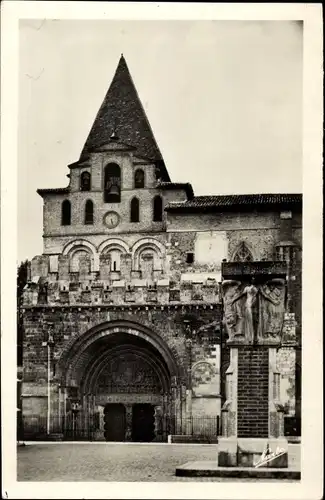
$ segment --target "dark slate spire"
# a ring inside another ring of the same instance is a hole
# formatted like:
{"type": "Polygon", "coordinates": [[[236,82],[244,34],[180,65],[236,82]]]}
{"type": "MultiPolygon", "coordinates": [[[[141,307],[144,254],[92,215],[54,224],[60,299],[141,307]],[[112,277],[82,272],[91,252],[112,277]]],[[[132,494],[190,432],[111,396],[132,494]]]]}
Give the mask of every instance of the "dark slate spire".
{"type": "Polygon", "coordinates": [[[80,161],[87,157],[88,153],[109,142],[112,135],[120,140],[124,143],[136,148],[135,154],[153,161],[160,170],[162,180],[169,181],[170,179],[161,154],[135,87],[124,57],[122,54],[117,68],[111,84],[96,117],[81,154],[80,161]]]}

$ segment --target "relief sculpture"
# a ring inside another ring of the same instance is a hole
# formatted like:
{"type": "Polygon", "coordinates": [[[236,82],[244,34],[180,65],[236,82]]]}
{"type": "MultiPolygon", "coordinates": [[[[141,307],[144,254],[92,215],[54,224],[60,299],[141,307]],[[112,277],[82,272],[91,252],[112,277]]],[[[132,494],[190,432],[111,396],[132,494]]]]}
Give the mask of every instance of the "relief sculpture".
{"type": "Polygon", "coordinates": [[[229,340],[232,340],[236,337],[245,337],[243,303],[242,283],[238,281],[232,280],[225,280],[222,284],[224,303],[224,322],[227,332],[229,336],[229,340]]]}
{"type": "Polygon", "coordinates": [[[281,279],[273,279],[260,286],[259,290],[260,294],[259,307],[259,328],[258,335],[260,339],[273,338],[281,336],[284,319],[286,287],[285,286],[285,280],[281,279]]]}
{"type": "Polygon", "coordinates": [[[224,323],[229,337],[229,341],[240,340],[250,344],[257,340],[259,343],[271,339],[280,341],[284,317],[285,307],[285,280],[281,279],[272,279],[263,284],[256,285],[253,277],[250,283],[243,283],[239,281],[231,280],[226,280],[222,283],[224,303],[224,323]]]}

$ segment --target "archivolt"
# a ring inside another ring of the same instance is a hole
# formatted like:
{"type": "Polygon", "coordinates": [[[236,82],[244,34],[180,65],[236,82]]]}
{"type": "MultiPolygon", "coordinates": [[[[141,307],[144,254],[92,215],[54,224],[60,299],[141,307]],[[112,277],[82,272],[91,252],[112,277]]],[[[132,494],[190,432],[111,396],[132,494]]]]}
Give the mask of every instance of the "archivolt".
{"type": "Polygon", "coordinates": [[[62,254],[65,255],[70,255],[74,253],[74,250],[79,250],[83,249],[89,252],[94,256],[96,253],[96,249],[95,245],[94,245],[88,241],[83,239],[76,239],[67,244],[64,248],[62,254]]]}
{"type": "Polygon", "coordinates": [[[103,323],[94,327],[77,339],[73,339],[68,343],[57,364],[57,377],[63,386],[74,385],[73,378],[75,370],[85,358],[88,348],[98,340],[107,336],[115,334],[125,334],[141,338],[153,346],[160,354],[167,365],[170,377],[174,377],[178,380],[183,377],[181,360],[176,350],[170,348],[159,334],[152,329],[138,323],[122,320],[120,320],[103,323]]]}
{"type": "Polygon", "coordinates": [[[162,260],[166,250],[163,244],[156,240],[152,238],[145,238],[138,241],[134,244],[132,248],[133,262],[133,270],[140,270],[140,256],[143,251],[148,250],[153,250],[156,255],[162,260]]]}
{"type": "Polygon", "coordinates": [[[122,240],[117,238],[114,238],[103,241],[98,247],[98,254],[105,253],[110,250],[114,250],[117,249],[121,251],[123,253],[127,253],[130,251],[128,245],[122,240]]]}
{"type": "Polygon", "coordinates": [[[170,376],[160,359],[152,357],[152,353],[141,347],[136,347],[133,345],[126,344],[120,347],[111,348],[109,351],[105,350],[88,365],[85,376],[82,381],[81,385],[85,394],[93,392],[99,376],[107,363],[115,357],[117,357],[126,353],[133,353],[141,359],[153,369],[157,374],[161,384],[161,386],[166,392],[168,389],[168,383],[166,382],[170,376]]]}

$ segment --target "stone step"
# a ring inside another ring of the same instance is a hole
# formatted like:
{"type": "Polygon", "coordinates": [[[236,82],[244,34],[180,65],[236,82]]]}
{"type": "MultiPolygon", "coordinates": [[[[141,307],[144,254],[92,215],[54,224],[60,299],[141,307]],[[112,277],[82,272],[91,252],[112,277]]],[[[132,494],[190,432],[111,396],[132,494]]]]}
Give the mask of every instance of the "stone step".
{"type": "Polygon", "coordinates": [[[183,443],[196,444],[217,444],[218,442],[218,438],[217,436],[213,437],[197,436],[185,435],[170,435],[168,438],[168,442],[171,443],[179,444],[183,443]]]}
{"type": "Polygon", "coordinates": [[[193,462],[189,462],[176,468],[175,475],[179,477],[213,477],[248,478],[282,479],[299,480],[301,479],[301,473],[298,469],[284,468],[248,467],[221,467],[217,465],[217,462],[209,461],[197,461],[193,462]]]}

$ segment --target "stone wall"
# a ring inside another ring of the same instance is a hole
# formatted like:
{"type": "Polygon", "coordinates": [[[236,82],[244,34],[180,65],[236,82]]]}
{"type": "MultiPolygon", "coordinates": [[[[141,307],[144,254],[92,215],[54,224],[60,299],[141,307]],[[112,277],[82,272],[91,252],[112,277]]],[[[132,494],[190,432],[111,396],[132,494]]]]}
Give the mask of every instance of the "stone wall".
{"type": "Polygon", "coordinates": [[[289,415],[295,415],[295,402],[296,383],[295,379],[296,371],[296,350],[291,347],[283,347],[277,351],[277,367],[280,373],[280,396],[281,402],[285,408],[285,413],[289,415]]]}
{"type": "MultiPolygon", "coordinates": [[[[202,305],[190,309],[179,307],[151,307],[123,308],[117,307],[110,308],[82,307],[62,307],[58,308],[44,307],[32,307],[24,309],[24,348],[23,397],[29,398],[33,395],[37,398],[46,396],[47,374],[47,342],[49,331],[53,337],[54,345],[51,351],[51,378],[54,382],[56,378],[56,367],[61,357],[71,343],[92,328],[110,321],[127,321],[131,324],[138,324],[143,325],[156,332],[172,352],[180,371],[184,373],[183,384],[187,384],[187,374],[190,361],[185,343],[184,322],[184,316],[188,316],[190,312],[193,323],[193,346],[198,346],[199,350],[203,352],[197,359],[210,361],[216,355],[207,347],[202,351],[202,344],[207,345],[208,341],[201,338],[199,328],[221,320],[221,306],[209,307],[202,305]]],[[[25,410],[32,413],[38,410],[38,403],[35,399],[36,408],[31,408],[31,399],[24,404],[25,410]]]]}
{"type": "MultiPolygon", "coordinates": [[[[44,196],[44,237],[49,238],[66,236],[113,235],[122,233],[137,233],[145,231],[154,232],[161,231],[165,226],[164,222],[153,222],[153,200],[156,195],[161,195],[164,201],[163,206],[172,201],[181,201],[187,199],[184,189],[168,191],[156,188],[157,182],[155,178],[155,166],[143,160],[143,164],[134,158],[130,151],[113,150],[105,152],[92,153],[85,165],[72,167],[70,175],[69,193],[52,193],[44,196]],[[104,203],[103,195],[104,185],[104,167],[109,163],[115,163],[119,165],[121,170],[121,203],[104,203]],[[71,226],[61,226],[61,204],[66,198],[71,202],[71,226]],[[130,201],[135,195],[140,201],[140,219],[138,223],[130,223],[130,201]],[[117,227],[108,229],[104,222],[104,215],[109,211],[116,211],[120,217],[120,222],[117,227]],[[84,208],[87,200],[91,200],[94,205],[94,223],[90,225],[84,224],[84,208]],[[85,170],[91,174],[91,191],[80,191],[80,176],[85,170]],[[134,173],[140,167],[144,173],[144,188],[138,189],[134,188],[134,173]]],[[[167,215],[163,213],[163,221],[167,215]]]]}

